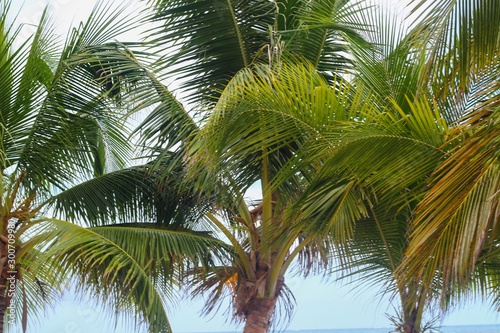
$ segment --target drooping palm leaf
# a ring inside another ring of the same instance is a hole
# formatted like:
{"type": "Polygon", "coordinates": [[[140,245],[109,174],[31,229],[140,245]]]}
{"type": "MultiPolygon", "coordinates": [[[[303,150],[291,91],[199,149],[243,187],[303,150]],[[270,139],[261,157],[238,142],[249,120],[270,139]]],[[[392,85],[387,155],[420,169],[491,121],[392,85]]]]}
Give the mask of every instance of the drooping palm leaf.
{"type": "MultiPolygon", "coordinates": [[[[328,226],[335,227],[341,220],[346,222],[346,217],[340,218],[336,217],[337,209],[332,209],[350,197],[354,204],[358,202],[359,212],[349,217],[350,223],[369,214],[368,206],[380,204],[402,206],[409,201],[416,200],[414,190],[417,185],[422,192],[422,186],[446,153],[440,149],[448,130],[439,114],[426,102],[413,103],[405,102],[410,106],[405,112],[394,104],[395,110],[387,109],[381,110],[360,100],[357,108],[360,112],[350,121],[339,122],[333,136],[325,136],[331,140],[330,146],[338,139],[335,149],[331,149],[312,185],[304,196],[305,204],[302,208],[307,215],[317,222],[317,226],[328,230],[328,226]],[[357,200],[350,196],[358,191],[357,200]],[[325,219],[331,223],[324,223],[325,219]],[[364,199],[370,201],[363,203],[364,199]]],[[[328,147],[326,145],[323,150],[316,150],[325,152],[328,147]]],[[[319,158],[315,154],[309,158],[319,158]]]]}
{"type": "Polygon", "coordinates": [[[494,251],[484,261],[480,259],[485,253],[489,253],[496,238],[496,221],[498,214],[494,193],[498,190],[497,177],[496,138],[496,110],[498,106],[498,26],[488,23],[499,19],[499,3],[492,1],[443,1],[428,3],[413,1],[422,5],[420,22],[414,26],[415,40],[420,40],[427,55],[426,81],[432,89],[436,101],[449,123],[456,127],[449,137],[447,148],[449,155],[432,176],[429,191],[420,204],[417,213],[407,258],[401,272],[416,275],[421,275],[426,284],[437,275],[442,282],[442,299],[444,304],[449,295],[458,297],[456,292],[470,287],[475,289],[486,280],[476,279],[476,265],[488,265],[488,259],[493,261],[494,251]]]}
{"type": "Polygon", "coordinates": [[[496,238],[499,213],[498,196],[500,189],[498,166],[498,110],[483,120],[481,116],[473,117],[463,126],[472,125],[477,128],[465,142],[439,167],[434,176],[432,186],[421,204],[419,213],[415,222],[416,228],[412,235],[412,242],[408,254],[410,259],[416,254],[429,258],[423,262],[406,262],[411,272],[424,273],[427,280],[430,274],[438,270],[447,283],[442,287],[446,290],[450,284],[456,283],[463,285],[468,282],[482,250],[491,240],[496,238]]]}
{"type": "Polygon", "coordinates": [[[46,207],[52,209],[60,216],[72,221],[92,226],[121,221],[125,222],[136,221],[153,222],[155,205],[153,196],[155,192],[153,179],[147,178],[148,168],[144,166],[137,166],[112,172],[74,186],[51,197],[46,207]]]}
{"type": "Polygon", "coordinates": [[[302,172],[305,177],[310,170],[302,165],[298,155],[293,152],[311,146],[312,141],[321,140],[327,124],[346,116],[345,112],[334,113],[330,111],[339,104],[335,99],[335,93],[311,66],[296,65],[284,65],[274,72],[266,67],[256,67],[255,72],[249,69],[243,71],[233,79],[224,92],[208,122],[201,132],[204,141],[194,141],[192,150],[196,153],[195,158],[204,161],[214,170],[221,168],[230,171],[237,180],[242,182],[242,192],[249,186],[262,177],[262,167],[263,159],[268,159],[269,171],[274,186],[290,186],[289,191],[294,193],[300,186],[300,180],[293,175],[297,172],[302,172]]]}
{"type": "MultiPolygon", "coordinates": [[[[120,170],[130,162],[131,148],[125,116],[136,111],[172,99],[159,97],[164,89],[146,63],[138,60],[149,60],[147,51],[132,52],[137,43],[124,44],[114,41],[120,34],[136,26],[137,21],[122,17],[127,3],[115,8],[109,3],[99,2],[89,20],[72,31],[61,49],[55,40],[46,13],[33,37],[16,45],[17,31],[8,24],[8,2],[2,2],[0,20],[0,71],[2,100],[0,100],[2,165],[0,214],[5,237],[7,221],[14,221],[17,252],[20,267],[17,277],[21,297],[28,310],[36,310],[53,301],[53,292],[63,289],[71,279],[78,281],[82,291],[87,287],[102,300],[131,314],[139,313],[153,332],[170,332],[165,312],[167,299],[161,296],[170,295],[184,264],[203,267],[223,258],[224,245],[205,233],[190,232],[178,222],[186,220],[189,197],[179,199],[177,190],[158,197],[156,178],[147,178],[149,167],[138,167],[120,170]],[[133,224],[95,230],[81,225],[99,226],[119,223],[120,218],[127,222],[146,221],[144,228],[133,224]],[[71,222],[53,219],[36,220],[42,213],[70,218],[71,222]],[[210,248],[214,256],[205,251],[210,248]]],[[[23,329],[26,330],[24,314],[29,313],[22,308],[23,329]]]]}
{"type": "Polygon", "coordinates": [[[168,172],[161,169],[154,173],[151,165],[143,165],[120,170],[100,176],[83,183],[74,186],[50,198],[48,202],[43,203],[46,207],[55,210],[59,216],[74,222],[91,226],[111,224],[117,221],[125,222],[140,221],[144,223],[154,223],[165,226],[172,225],[196,226],[196,224],[202,224],[203,214],[210,205],[210,197],[200,201],[200,194],[182,184],[186,173],[181,168],[173,169],[168,164],[168,172]]]}
{"type": "Polygon", "coordinates": [[[226,255],[223,243],[206,235],[134,224],[121,224],[92,228],[84,228],[65,221],[52,219],[41,223],[36,228],[39,246],[46,248],[43,254],[44,260],[40,264],[46,265],[58,273],[57,280],[49,282],[56,285],[66,282],[71,278],[79,281],[79,290],[89,292],[119,309],[132,314],[139,312],[148,323],[150,332],[171,332],[166,313],[166,303],[175,300],[174,288],[184,265],[205,266],[213,261],[222,260],[226,255]]]}

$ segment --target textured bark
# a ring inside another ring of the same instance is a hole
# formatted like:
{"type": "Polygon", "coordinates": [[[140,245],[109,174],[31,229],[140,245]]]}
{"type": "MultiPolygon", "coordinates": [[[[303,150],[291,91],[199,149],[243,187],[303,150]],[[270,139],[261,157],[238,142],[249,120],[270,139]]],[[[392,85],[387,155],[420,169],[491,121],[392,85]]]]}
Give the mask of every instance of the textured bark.
{"type": "Polygon", "coordinates": [[[271,319],[275,309],[277,298],[276,296],[272,298],[254,298],[249,302],[248,307],[245,326],[244,329],[244,333],[268,333],[271,323],[271,319]]]}
{"type": "MultiPolygon", "coordinates": [[[[272,297],[268,297],[258,296],[258,293],[253,295],[246,304],[245,309],[245,322],[244,333],[266,333],[269,331],[271,324],[271,320],[273,316],[278,298],[284,285],[284,278],[280,277],[276,283],[272,297]]],[[[263,293],[259,294],[263,296],[263,293]]]]}

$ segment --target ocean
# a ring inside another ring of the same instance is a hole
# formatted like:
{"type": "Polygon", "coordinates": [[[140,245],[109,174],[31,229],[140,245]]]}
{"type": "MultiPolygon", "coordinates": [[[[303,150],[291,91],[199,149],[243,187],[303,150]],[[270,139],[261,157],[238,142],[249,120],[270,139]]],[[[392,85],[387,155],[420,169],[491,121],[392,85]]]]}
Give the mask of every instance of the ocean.
{"type": "MultiPolygon", "coordinates": [[[[434,330],[428,333],[500,333],[500,324],[498,325],[480,325],[458,326],[443,326],[438,330],[434,330]]],[[[326,329],[304,330],[297,330],[275,331],[275,333],[387,333],[391,332],[391,328],[360,328],[358,329],[326,329]]],[[[227,331],[225,332],[206,332],[209,333],[240,333],[236,331],[227,331]]]]}
{"type": "MultiPolygon", "coordinates": [[[[433,330],[432,333],[494,333],[500,333],[500,325],[472,325],[468,326],[445,326],[437,330],[433,330]]],[[[320,330],[288,330],[283,333],[386,333],[391,332],[391,328],[368,328],[366,329],[342,329],[320,330]]]]}

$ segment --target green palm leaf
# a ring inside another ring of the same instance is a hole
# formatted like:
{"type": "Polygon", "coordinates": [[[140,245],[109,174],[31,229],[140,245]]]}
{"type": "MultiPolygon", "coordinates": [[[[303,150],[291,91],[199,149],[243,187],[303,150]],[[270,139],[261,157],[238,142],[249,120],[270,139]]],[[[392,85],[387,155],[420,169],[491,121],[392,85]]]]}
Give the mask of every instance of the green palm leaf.
{"type": "Polygon", "coordinates": [[[334,1],[311,1],[299,2],[292,17],[298,21],[295,27],[290,27],[282,32],[285,42],[285,49],[292,53],[301,55],[316,68],[320,71],[332,82],[333,78],[352,64],[347,55],[352,49],[365,48],[369,45],[362,36],[363,32],[371,28],[359,19],[369,8],[362,6],[357,2],[332,0],[334,1]]]}
{"type": "Polygon", "coordinates": [[[156,178],[151,166],[145,165],[128,168],[105,174],[67,189],[52,197],[45,204],[47,209],[53,209],[61,217],[80,224],[91,226],[106,225],[118,221],[125,222],[139,221],[161,225],[194,226],[201,223],[203,214],[210,204],[210,200],[203,202],[199,199],[200,194],[189,188],[183,186],[182,181],[185,176],[182,168],[172,169],[168,165],[168,171],[154,169],[160,173],[156,178]]]}
{"type": "MultiPolygon", "coordinates": [[[[62,51],[62,57],[58,59],[57,44],[49,27],[46,15],[42,16],[42,21],[28,49],[23,46],[11,54],[2,69],[14,71],[3,75],[12,78],[12,94],[2,101],[3,137],[3,146],[8,157],[2,169],[15,165],[18,174],[22,174],[26,184],[39,187],[47,181],[60,187],[72,177],[71,173],[77,170],[84,178],[90,166],[95,174],[101,174],[106,170],[123,166],[131,150],[126,137],[127,131],[119,117],[126,114],[128,106],[124,104],[131,95],[144,96],[150,89],[149,78],[143,66],[138,63],[126,46],[118,43],[98,44],[105,38],[113,38],[118,34],[131,28],[131,24],[113,24],[122,14],[122,7],[110,19],[98,14],[79,30],[75,30],[62,51]],[[101,30],[113,26],[111,30],[101,30]],[[86,149],[80,148],[86,143],[86,149]]],[[[103,8],[97,6],[96,13],[103,8]]]]}
{"type": "Polygon", "coordinates": [[[138,166],[109,173],[80,184],[71,187],[51,197],[46,209],[52,209],[66,219],[92,226],[119,221],[153,221],[154,213],[154,182],[147,177],[148,167],[138,166]]]}
{"type": "Polygon", "coordinates": [[[172,292],[184,265],[205,266],[215,261],[225,258],[225,246],[219,241],[202,234],[134,224],[124,224],[93,228],[84,228],[65,221],[52,219],[41,223],[36,227],[39,246],[48,249],[43,253],[44,263],[59,273],[56,280],[49,281],[53,284],[60,284],[71,279],[79,280],[80,291],[84,290],[126,312],[135,313],[139,312],[148,323],[150,332],[171,332],[165,310],[166,302],[171,302],[176,298],[172,292]]]}
{"type": "MultiPolygon", "coordinates": [[[[439,167],[434,176],[432,186],[422,202],[416,222],[416,228],[412,235],[412,241],[409,251],[410,258],[414,255],[428,255],[425,269],[418,263],[406,262],[412,272],[424,273],[426,278],[438,268],[446,283],[443,288],[448,288],[448,283],[462,285],[468,282],[483,248],[487,247],[490,240],[496,238],[497,228],[495,227],[498,214],[498,195],[500,188],[498,173],[498,110],[476,124],[477,130],[439,167]]],[[[473,117],[468,124],[474,124],[478,119],[473,117]]]]}
{"type": "Polygon", "coordinates": [[[283,65],[280,69],[273,71],[264,66],[257,66],[254,70],[243,70],[229,84],[211,115],[207,125],[200,131],[201,138],[193,143],[194,161],[199,160],[203,162],[195,172],[203,173],[203,169],[208,165],[211,170],[227,170],[236,179],[241,182],[241,192],[261,178],[263,159],[268,159],[268,165],[274,189],[283,185],[282,190],[297,194],[296,189],[301,187],[299,173],[305,178],[313,170],[304,166],[297,152],[303,149],[316,147],[311,142],[324,140],[322,136],[329,124],[340,118],[346,117],[345,112],[331,113],[332,109],[339,104],[333,91],[323,79],[311,66],[296,65],[283,65]]]}
{"type": "MultiPolygon", "coordinates": [[[[0,212],[5,238],[8,222],[13,222],[17,249],[19,294],[23,329],[26,330],[26,315],[53,301],[55,295],[71,281],[78,281],[82,291],[88,288],[97,297],[130,314],[140,313],[139,321],[147,322],[152,332],[170,332],[165,310],[167,302],[172,300],[173,287],[186,267],[203,267],[225,259],[225,255],[219,257],[227,248],[206,233],[189,231],[182,223],[190,221],[193,193],[180,196],[177,183],[171,187],[176,189],[159,196],[157,177],[149,177],[150,166],[125,168],[132,155],[127,116],[139,110],[173,100],[148,66],[140,61],[148,58],[148,51],[132,52],[137,43],[124,44],[114,41],[120,34],[134,28],[139,21],[124,19],[123,14],[127,4],[112,9],[111,4],[98,3],[88,21],[72,31],[62,48],[55,40],[47,14],[43,15],[36,33],[17,47],[18,31],[8,24],[9,2],[2,2],[0,18],[0,95],[0,99],[1,197],[0,212]],[[43,215],[70,218],[71,222],[48,218],[38,218],[43,215]],[[136,223],[113,227],[120,221],[136,223]],[[204,251],[210,248],[214,256],[204,251]],[[137,221],[145,222],[143,227],[137,221]]],[[[171,137],[180,143],[185,132],[171,137]]],[[[182,172],[176,159],[176,172],[182,172]]],[[[168,136],[161,132],[161,141],[168,136]]],[[[2,282],[4,291],[8,283],[2,282]]]]}
{"type": "Polygon", "coordinates": [[[365,29],[360,22],[358,13],[362,11],[362,7],[357,3],[352,4],[348,1],[282,1],[277,3],[255,0],[221,1],[222,0],[204,1],[193,0],[187,2],[165,1],[152,1],[156,14],[150,19],[161,22],[161,28],[151,32],[152,42],[167,45],[168,51],[164,63],[182,84],[185,90],[193,93],[188,101],[205,101],[212,105],[228,82],[238,71],[255,63],[279,62],[283,53],[289,53],[306,59],[319,69],[331,80],[349,61],[345,54],[349,49],[350,44],[366,47],[367,43],[363,40],[359,31],[365,29]]]}
{"type": "Polygon", "coordinates": [[[193,0],[180,2],[176,1],[152,1],[156,14],[153,19],[162,21],[162,29],[153,34],[155,43],[163,43],[176,50],[169,62],[175,61],[174,65],[182,65],[172,71],[179,77],[186,80],[182,85],[195,95],[190,99],[198,101],[209,96],[213,96],[216,90],[221,90],[236,72],[252,63],[257,54],[268,42],[269,26],[273,24],[274,14],[274,4],[267,1],[245,0],[225,1],[215,0],[205,1],[193,0]]]}
{"type": "Polygon", "coordinates": [[[431,3],[424,1],[415,0],[411,2],[418,22],[414,27],[414,36],[420,42],[422,46],[428,49],[427,54],[429,70],[425,72],[438,77],[444,74],[447,78],[445,84],[441,86],[444,92],[449,91],[448,86],[452,87],[451,91],[468,90],[473,74],[486,68],[493,62],[498,63],[498,53],[500,38],[500,30],[496,23],[500,18],[500,4],[493,0],[474,0],[462,1],[442,0],[431,3]]]}

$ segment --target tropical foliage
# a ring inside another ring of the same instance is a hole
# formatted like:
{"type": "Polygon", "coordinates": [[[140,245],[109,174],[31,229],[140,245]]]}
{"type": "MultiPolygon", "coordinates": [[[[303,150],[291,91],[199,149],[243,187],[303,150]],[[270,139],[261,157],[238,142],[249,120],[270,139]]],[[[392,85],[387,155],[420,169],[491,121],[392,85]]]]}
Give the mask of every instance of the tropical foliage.
{"type": "MultiPolygon", "coordinates": [[[[192,280],[200,294],[211,290],[212,297],[206,308],[212,310],[226,290],[232,293],[235,317],[245,320],[245,332],[267,332],[279,296],[290,299],[291,295],[284,283],[284,275],[297,257],[310,257],[304,263],[305,273],[326,263],[324,253],[337,245],[326,240],[334,223],[318,231],[310,229],[295,212],[294,205],[320,165],[319,161],[300,161],[300,151],[315,147],[313,143],[340,118],[347,117],[342,108],[350,108],[336,99],[349,98],[335,91],[329,84],[341,68],[348,68],[349,61],[343,53],[350,42],[357,47],[366,45],[352,26],[360,9],[345,2],[284,2],[277,5],[264,1],[214,2],[213,6],[201,1],[183,2],[165,1],[156,3],[156,20],[165,20],[166,34],[160,30],[156,36],[177,45],[170,59],[176,61],[173,73],[184,79],[194,101],[208,101],[211,107],[202,119],[200,130],[191,131],[183,157],[187,162],[188,184],[207,194],[216,194],[216,209],[204,212],[232,245],[236,255],[226,267],[218,267],[207,277],[194,271],[192,280]],[[255,183],[261,183],[263,199],[252,208],[244,202],[244,193],[255,183]],[[314,65],[286,65],[286,62],[308,63],[310,58],[314,65]],[[320,47],[313,48],[306,44],[314,38],[320,47]],[[322,70],[323,76],[316,72],[316,67],[322,70]],[[225,86],[222,95],[217,91],[225,86]]],[[[153,132],[151,122],[145,125],[145,133],[153,132]]],[[[285,303],[285,308],[289,310],[290,303],[285,303]]]]}
{"type": "Polygon", "coordinates": [[[438,268],[447,283],[462,285],[469,278],[484,249],[490,247],[497,237],[495,225],[498,218],[498,196],[499,184],[496,179],[498,163],[498,142],[496,132],[498,128],[498,64],[499,28],[487,25],[500,16],[500,5],[493,1],[471,1],[463,3],[454,3],[443,1],[438,8],[429,8],[427,18],[417,27],[431,37],[429,32],[423,28],[427,21],[437,21],[440,29],[434,32],[438,36],[428,45],[434,56],[429,63],[429,70],[436,78],[432,80],[434,93],[438,97],[443,111],[453,121],[455,126],[447,141],[455,144],[450,156],[435,172],[430,183],[431,187],[421,205],[412,240],[413,244],[409,259],[418,252],[429,260],[414,262],[412,268],[428,262],[426,274],[438,268]],[[447,84],[441,85],[444,74],[447,84]]]}
{"type": "Polygon", "coordinates": [[[341,261],[343,267],[370,277],[385,276],[392,282],[389,289],[398,293],[402,302],[401,331],[413,332],[423,328],[422,317],[424,309],[439,293],[444,307],[449,297],[461,295],[466,283],[492,284],[492,279],[480,282],[472,277],[477,263],[485,264],[479,275],[486,279],[495,259],[498,184],[495,180],[496,170],[495,108],[498,31],[489,27],[498,18],[497,5],[494,1],[438,2],[414,1],[409,30],[400,29],[392,18],[361,3],[353,4],[347,1],[282,1],[271,11],[269,2],[251,1],[215,3],[208,9],[200,2],[156,1],[157,20],[165,20],[169,33],[156,35],[181,44],[168,58],[177,64],[189,63],[171,72],[187,80],[193,102],[208,96],[211,108],[199,135],[195,134],[189,158],[199,188],[229,192],[219,205],[228,208],[232,228],[211,217],[237,250],[236,266],[215,271],[208,281],[195,279],[200,293],[212,287],[215,302],[227,284],[232,288],[236,315],[246,318],[249,331],[268,328],[271,315],[261,313],[255,318],[252,297],[260,302],[258,308],[275,307],[272,299],[283,285],[283,275],[295,257],[302,259],[301,273],[341,261]],[[263,200],[249,211],[241,202],[243,194],[256,180],[262,183],[263,200]],[[481,192],[472,198],[466,193],[473,189],[481,192]],[[461,201],[445,193],[460,193],[461,201]],[[457,173],[457,157],[464,170],[457,173]],[[483,224],[466,226],[468,220],[483,224]],[[476,210],[477,200],[486,206],[476,210]],[[478,183],[484,174],[488,183],[478,183]],[[214,15],[199,16],[205,10],[214,15]],[[449,219],[458,212],[459,220],[449,219]],[[435,220],[436,209],[441,217],[435,220]]]}
{"type": "Polygon", "coordinates": [[[193,102],[201,101],[214,103],[214,99],[238,71],[255,63],[275,61],[281,57],[285,49],[307,59],[330,80],[339,69],[348,67],[350,62],[345,53],[351,43],[364,44],[364,40],[359,35],[360,22],[355,14],[361,10],[359,4],[346,1],[287,1],[233,0],[229,1],[213,0],[206,1],[198,0],[181,1],[169,0],[150,0],[155,12],[153,20],[161,23],[159,29],[153,31],[153,42],[158,44],[165,55],[162,63],[182,84],[183,90],[189,92],[187,99],[193,102]]]}
{"type": "MultiPolygon", "coordinates": [[[[55,49],[45,15],[34,38],[15,48],[16,32],[6,23],[7,3],[0,24],[0,61],[2,129],[2,254],[8,255],[9,229],[15,233],[18,291],[33,306],[44,304],[46,297],[71,278],[79,280],[97,296],[122,309],[138,312],[154,332],[170,331],[163,302],[171,299],[171,286],[186,278],[195,294],[209,295],[205,310],[215,310],[223,296],[230,295],[233,317],[245,321],[244,332],[267,332],[278,320],[280,305],[289,314],[294,297],[285,282],[285,272],[329,274],[334,271],[366,281],[384,278],[386,290],[399,296],[402,311],[396,330],[410,333],[424,331],[424,310],[438,301],[444,310],[465,295],[491,295],[498,306],[499,133],[498,78],[500,4],[496,0],[440,1],[412,0],[406,26],[366,2],[332,1],[197,1],[155,0],[150,2],[156,27],[147,32],[151,48],[132,51],[134,45],[109,41],[131,26],[118,19],[119,12],[108,19],[98,8],[89,22],[73,32],[62,49],[55,49]],[[143,149],[144,166],[127,165],[132,153],[123,116],[142,108],[149,112],[133,134],[143,149]],[[162,54],[154,66],[182,84],[180,90],[197,114],[186,109],[165,87],[148,64],[155,54],[162,54]],[[256,184],[261,186],[262,199],[249,204],[244,194],[256,184]]],[[[6,285],[8,257],[4,256],[1,285],[6,285]]],[[[3,298],[3,309],[11,299],[3,298]]]]}
{"type": "Polygon", "coordinates": [[[170,332],[165,303],[173,298],[177,277],[184,269],[209,265],[223,255],[224,245],[207,234],[189,230],[176,224],[181,212],[174,206],[189,200],[188,196],[181,198],[160,190],[150,174],[148,165],[134,166],[130,164],[134,148],[129,141],[129,131],[125,116],[141,107],[137,101],[145,100],[167,109],[169,95],[165,93],[158,99],[158,91],[165,89],[142,61],[148,54],[131,52],[132,43],[124,44],[114,41],[121,34],[140,23],[123,15],[126,4],[117,8],[109,15],[111,6],[102,4],[96,7],[88,21],[70,32],[64,45],[60,45],[52,28],[48,13],[44,13],[35,33],[27,40],[20,39],[21,28],[12,24],[10,1],[1,1],[0,6],[0,166],[2,173],[0,180],[0,320],[4,323],[22,323],[23,331],[27,330],[28,314],[36,316],[41,308],[51,304],[69,283],[118,310],[139,315],[137,323],[146,322],[151,332],[170,332]]]}

